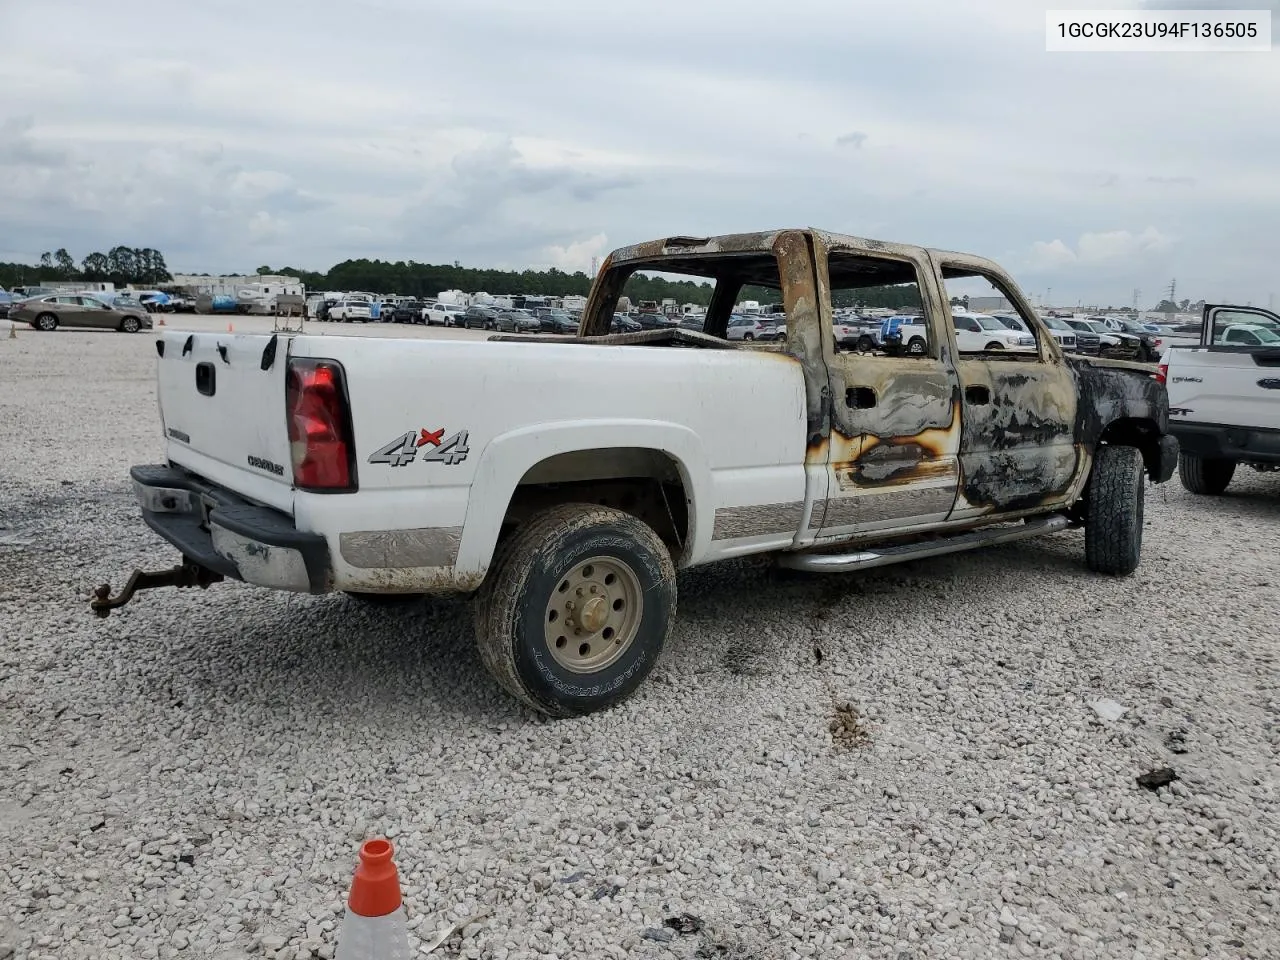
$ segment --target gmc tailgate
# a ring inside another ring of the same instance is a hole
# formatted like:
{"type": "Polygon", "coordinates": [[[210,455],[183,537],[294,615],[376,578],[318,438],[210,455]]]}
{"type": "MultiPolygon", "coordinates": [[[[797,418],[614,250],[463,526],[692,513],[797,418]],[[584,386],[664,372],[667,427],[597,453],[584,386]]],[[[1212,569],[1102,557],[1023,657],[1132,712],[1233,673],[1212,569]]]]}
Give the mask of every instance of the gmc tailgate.
{"type": "Polygon", "coordinates": [[[294,494],[286,405],[287,338],[277,335],[243,335],[166,331],[159,340],[158,381],[159,402],[168,461],[248,499],[292,515],[294,494]]]}

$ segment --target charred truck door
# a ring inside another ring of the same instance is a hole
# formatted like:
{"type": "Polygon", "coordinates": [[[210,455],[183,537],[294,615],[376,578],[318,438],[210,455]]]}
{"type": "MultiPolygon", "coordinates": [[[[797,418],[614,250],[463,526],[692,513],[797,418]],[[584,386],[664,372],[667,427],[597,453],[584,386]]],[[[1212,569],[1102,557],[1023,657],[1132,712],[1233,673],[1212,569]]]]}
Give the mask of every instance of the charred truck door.
{"type": "Polygon", "coordinates": [[[957,381],[949,360],[950,343],[938,335],[945,315],[932,281],[931,265],[922,253],[888,243],[841,241],[824,234],[814,233],[814,257],[820,290],[823,357],[827,367],[831,424],[825,452],[829,483],[824,511],[815,510],[812,523],[821,538],[942,523],[950,514],[958,493],[960,422],[957,381]],[[893,305],[923,311],[927,341],[922,351],[878,349],[863,353],[836,349],[832,303],[855,305],[867,288],[890,289],[902,301],[893,305]]]}
{"type": "Polygon", "coordinates": [[[937,286],[949,301],[948,281],[956,291],[974,278],[985,281],[1010,303],[1036,339],[1034,346],[1012,346],[998,350],[959,353],[951,323],[945,326],[961,388],[963,429],[960,440],[960,495],[950,519],[956,520],[1046,507],[1067,501],[1085,481],[1091,460],[1075,434],[1078,397],[1074,380],[1057,342],[1026,303],[1015,283],[994,264],[981,258],[932,251],[937,286]]]}

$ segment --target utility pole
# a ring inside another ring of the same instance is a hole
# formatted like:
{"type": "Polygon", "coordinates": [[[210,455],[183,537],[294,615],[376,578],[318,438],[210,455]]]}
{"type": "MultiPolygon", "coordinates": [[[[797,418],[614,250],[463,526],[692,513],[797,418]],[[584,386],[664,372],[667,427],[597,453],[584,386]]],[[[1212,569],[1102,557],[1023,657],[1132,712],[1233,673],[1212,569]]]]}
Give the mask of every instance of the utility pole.
{"type": "Polygon", "coordinates": [[[1168,289],[1168,300],[1176,305],[1176,278],[1172,279],[1168,289]]]}
{"type": "Polygon", "coordinates": [[[1133,291],[1133,308],[1135,313],[1137,313],[1139,309],[1140,297],[1141,292],[1140,289],[1135,287],[1133,291]]]}

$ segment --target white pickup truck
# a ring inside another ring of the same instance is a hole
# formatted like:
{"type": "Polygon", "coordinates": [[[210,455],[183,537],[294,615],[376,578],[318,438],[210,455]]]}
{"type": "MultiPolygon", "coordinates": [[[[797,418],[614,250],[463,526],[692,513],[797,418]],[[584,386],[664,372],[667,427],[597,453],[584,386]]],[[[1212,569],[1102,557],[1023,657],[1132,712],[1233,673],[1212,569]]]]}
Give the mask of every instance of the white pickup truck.
{"type": "Polygon", "coordinates": [[[1173,341],[1160,359],[1160,376],[1167,384],[1170,412],[1169,429],[1181,443],[1179,474],[1184,487],[1195,494],[1216,495],[1225,491],[1241,463],[1260,471],[1280,471],[1280,316],[1255,306],[1205,305],[1200,340],[1186,345],[1173,341]]]}
{"type": "Polygon", "coordinates": [[[144,522],[183,554],[173,570],[135,574],[118,596],[104,583],[90,602],[102,617],[144,587],[205,586],[227,577],[274,589],[315,593],[341,591],[370,600],[437,592],[475,592],[477,640],[484,664],[505,689],[537,711],[563,717],[601,709],[631,694],[655,665],[676,611],[677,569],[750,554],[768,554],[795,570],[836,574],[1082,526],[1086,564],[1095,571],[1124,576],[1139,564],[1145,480],[1164,482],[1176,468],[1177,443],[1167,436],[1167,400],[1153,367],[1065,355],[1013,282],[995,263],[976,257],[805,229],[706,238],[674,237],[619,249],[605,261],[590,294],[579,334],[457,340],[164,332],[157,341],[159,400],[166,446],[165,462],[131,469],[144,522]],[[832,293],[910,284],[925,307],[920,349],[836,350],[832,293]],[[624,283],[639,270],[709,278],[715,286],[703,331],[671,328],[609,333],[624,283]],[[1028,351],[959,348],[944,281],[985,277],[1013,303],[1035,342],[1028,351]],[[785,341],[728,341],[727,324],[746,285],[779,289],[789,322],[785,341]]]}
{"type": "Polygon", "coordinates": [[[422,311],[422,318],[427,325],[456,326],[461,325],[466,308],[458,305],[436,301],[425,306],[422,311]]]}

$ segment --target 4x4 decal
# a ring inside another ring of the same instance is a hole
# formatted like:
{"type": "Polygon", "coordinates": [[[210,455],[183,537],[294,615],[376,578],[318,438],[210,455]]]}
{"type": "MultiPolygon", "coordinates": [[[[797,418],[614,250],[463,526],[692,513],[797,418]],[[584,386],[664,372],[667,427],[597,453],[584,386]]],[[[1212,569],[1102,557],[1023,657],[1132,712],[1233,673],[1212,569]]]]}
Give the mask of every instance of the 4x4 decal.
{"type": "Polygon", "coordinates": [[[465,460],[469,452],[467,430],[459,430],[445,438],[445,428],[430,430],[422,428],[409,431],[372,453],[367,460],[372,464],[387,464],[393,467],[405,466],[419,459],[425,462],[440,462],[450,466],[457,465],[465,460]]]}

